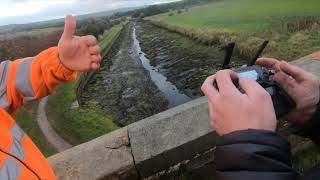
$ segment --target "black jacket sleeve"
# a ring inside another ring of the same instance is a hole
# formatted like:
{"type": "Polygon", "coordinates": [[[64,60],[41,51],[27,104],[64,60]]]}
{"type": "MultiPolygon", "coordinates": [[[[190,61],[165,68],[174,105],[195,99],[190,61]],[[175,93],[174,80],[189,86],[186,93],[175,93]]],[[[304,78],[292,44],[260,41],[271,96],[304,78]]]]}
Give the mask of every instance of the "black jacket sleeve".
{"type": "Polygon", "coordinates": [[[238,131],[219,137],[214,155],[216,168],[215,180],[294,180],[299,178],[298,174],[293,169],[291,165],[291,154],[289,142],[275,133],[267,131],[257,130],[247,130],[243,131],[238,131]]]}
{"type": "Polygon", "coordinates": [[[298,124],[290,124],[289,128],[291,133],[304,137],[309,138],[315,143],[318,144],[320,144],[320,130],[319,132],[320,126],[320,106],[318,106],[318,109],[315,114],[307,123],[302,125],[298,124]]]}

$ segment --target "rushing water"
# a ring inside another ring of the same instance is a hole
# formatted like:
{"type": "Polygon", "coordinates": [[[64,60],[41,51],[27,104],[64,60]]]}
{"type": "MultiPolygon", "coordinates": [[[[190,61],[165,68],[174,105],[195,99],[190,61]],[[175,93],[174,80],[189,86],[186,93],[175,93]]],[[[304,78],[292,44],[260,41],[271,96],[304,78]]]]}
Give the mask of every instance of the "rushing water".
{"type": "Polygon", "coordinates": [[[156,85],[160,91],[162,91],[165,95],[169,103],[169,108],[185,103],[191,100],[193,100],[192,99],[184,94],[180,93],[176,86],[167,80],[167,78],[158,72],[157,68],[153,66],[150,64],[150,60],[145,57],[145,53],[142,52],[141,49],[139,41],[137,40],[136,33],[136,29],[134,28],[133,30],[134,48],[135,53],[139,53],[139,56],[142,63],[145,69],[149,71],[152,80],[156,85]]]}

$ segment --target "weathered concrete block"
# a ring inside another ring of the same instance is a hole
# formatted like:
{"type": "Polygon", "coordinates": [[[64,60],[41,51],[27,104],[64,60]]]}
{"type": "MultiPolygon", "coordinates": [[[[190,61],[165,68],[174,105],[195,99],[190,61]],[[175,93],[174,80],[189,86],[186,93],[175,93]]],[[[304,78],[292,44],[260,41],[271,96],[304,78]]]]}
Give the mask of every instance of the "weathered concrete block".
{"type": "Polygon", "coordinates": [[[138,177],[134,164],[128,139],[127,128],[123,128],[98,138],[94,140],[80,145],[48,158],[49,161],[53,168],[56,175],[58,179],[64,180],[75,179],[81,180],[96,179],[109,179],[116,180],[129,179],[131,180],[138,179],[138,177]]]}
{"type": "Polygon", "coordinates": [[[294,61],[290,63],[294,65],[295,65],[304,69],[307,71],[312,73],[320,77],[320,60],[297,60],[299,61],[294,61]]]}
{"type": "Polygon", "coordinates": [[[193,101],[148,118],[128,126],[128,130],[130,139],[131,146],[137,169],[142,177],[146,177],[165,169],[183,160],[190,159],[199,153],[203,152],[214,147],[215,145],[215,135],[210,127],[207,103],[207,99],[204,97],[193,101]]]}

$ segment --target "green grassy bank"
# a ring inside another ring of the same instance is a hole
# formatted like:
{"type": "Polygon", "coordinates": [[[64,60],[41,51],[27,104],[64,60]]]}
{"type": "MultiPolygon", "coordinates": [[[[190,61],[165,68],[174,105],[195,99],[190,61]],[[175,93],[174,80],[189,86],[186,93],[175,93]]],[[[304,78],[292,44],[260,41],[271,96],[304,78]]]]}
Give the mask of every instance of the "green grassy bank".
{"type": "Polygon", "coordinates": [[[104,34],[100,37],[99,41],[99,45],[102,51],[106,49],[113,40],[115,36],[119,35],[118,34],[128,22],[127,21],[122,23],[118,25],[117,25],[109,30],[104,32],[104,34]]]}
{"type": "Polygon", "coordinates": [[[60,86],[54,94],[49,97],[48,105],[46,109],[49,121],[57,133],[67,141],[72,144],[75,145],[85,142],[107,133],[116,129],[118,127],[113,123],[111,118],[106,116],[97,105],[95,105],[93,101],[89,106],[85,107],[72,108],[72,104],[76,101],[76,97],[75,93],[76,83],[73,82],[60,86]]]}
{"type": "Polygon", "coordinates": [[[56,153],[57,153],[56,149],[49,143],[48,142],[41,131],[36,121],[36,116],[38,105],[39,104],[35,102],[31,102],[33,103],[29,103],[26,107],[21,108],[19,112],[14,116],[14,118],[18,124],[29,136],[41,151],[46,157],[47,157],[56,153]]]}
{"type": "MultiPolygon", "coordinates": [[[[49,97],[48,104],[46,109],[49,121],[58,134],[71,144],[75,145],[83,143],[114,130],[118,128],[113,122],[111,116],[102,111],[100,107],[94,102],[89,102],[87,106],[83,107],[77,107],[71,108],[76,101],[76,96],[75,91],[77,86],[77,82],[70,82],[70,83],[62,85],[58,87],[55,93],[49,97]]],[[[101,49],[102,54],[112,41],[119,33],[123,28],[125,24],[120,24],[108,30],[98,39],[101,49]]]]}
{"type": "Polygon", "coordinates": [[[181,13],[172,12],[145,18],[147,20],[158,26],[165,28],[171,31],[177,32],[187,36],[199,42],[209,45],[223,45],[230,41],[234,41],[238,43],[237,53],[244,58],[251,57],[257,47],[265,38],[271,41],[268,49],[266,55],[282,59],[293,60],[312,52],[320,49],[320,40],[319,36],[320,24],[320,12],[317,7],[320,7],[320,1],[314,0],[271,0],[267,1],[263,0],[223,0],[217,2],[194,7],[189,9],[182,10],[181,13]]]}

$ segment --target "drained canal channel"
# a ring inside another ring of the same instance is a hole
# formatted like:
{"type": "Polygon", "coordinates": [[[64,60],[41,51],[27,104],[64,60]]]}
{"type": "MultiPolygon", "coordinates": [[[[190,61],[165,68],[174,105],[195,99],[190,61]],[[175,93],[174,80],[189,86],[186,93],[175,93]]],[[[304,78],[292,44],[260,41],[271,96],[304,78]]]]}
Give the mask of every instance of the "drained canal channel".
{"type": "Polygon", "coordinates": [[[141,50],[140,43],[137,39],[136,34],[136,30],[134,27],[133,31],[134,48],[136,54],[137,52],[140,56],[139,57],[141,61],[144,68],[148,71],[151,78],[153,82],[161,92],[163,92],[166,98],[169,103],[169,108],[171,108],[189,101],[192,99],[179,91],[176,86],[167,80],[167,77],[164,76],[160,73],[159,72],[158,68],[151,65],[149,60],[141,50]]]}
{"type": "Polygon", "coordinates": [[[89,81],[86,87],[80,96],[82,102],[86,105],[94,104],[102,107],[105,113],[112,118],[114,122],[120,126],[124,126],[184,103],[201,96],[200,87],[204,79],[218,69],[225,53],[216,47],[210,47],[198,44],[185,37],[179,35],[154,26],[146,22],[131,22],[123,31],[119,38],[110,51],[102,60],[101,67],[92,77],[89,81]]]}

